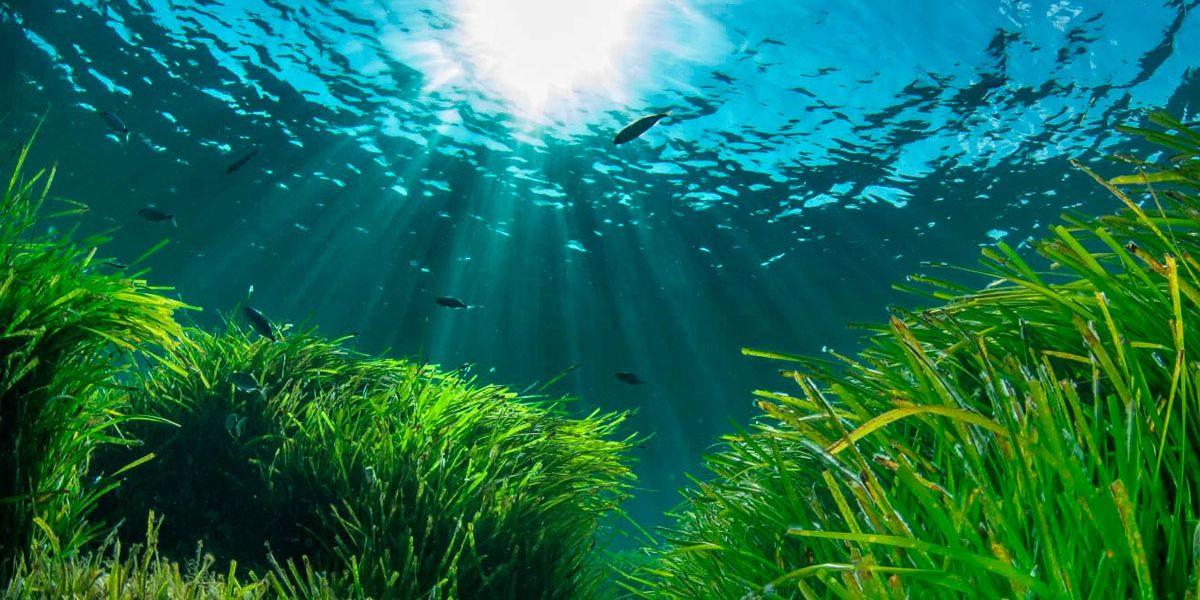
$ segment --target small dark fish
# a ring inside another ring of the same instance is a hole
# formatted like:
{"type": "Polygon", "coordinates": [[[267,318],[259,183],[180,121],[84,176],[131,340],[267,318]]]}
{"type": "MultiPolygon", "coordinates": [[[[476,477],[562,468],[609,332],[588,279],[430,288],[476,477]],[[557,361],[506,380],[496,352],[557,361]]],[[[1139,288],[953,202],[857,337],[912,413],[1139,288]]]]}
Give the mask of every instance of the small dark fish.
{"type": "Polygon", "coordinates": [[[243,434],[247,417],[243,416],[239,417],[238,413],[229,413],[225,420],[225,427],[230,436],[236,441],[243,434]]]}
{"type": "Polygon", "coordinates": [[[630,372],[617,372],[615,375],[618,380],[630,385],[636,385],[646,383],[641,379],[634,373],[630,372]]]}
{"type": "Polygon", "coordinates": [[[613,144],[618,145],[626,143],[639,137],[661,120],[669,116],[669,113],[657,113],[640,118],[623,128],[613,139],[613,144]]]}
{"type": "Polygon", "coordinates": [[[235,372],[230,375],[230,382],[239,390],[243,392],[250,393],[260,390],[259,384],[252,375],[244,372],[235,372]]]}
{"type": "Polygon", "coordinates": [[[159,209],[153,205],[148,205],[138,210],[138,214],[147,221],[154,222],[171,221],[173,225],[178,226],[174,216],[159,209]]]}
{"type": "Polygon", "coordinates": [[[102,264],[118,270],[124,270],[128,268],[128,265],[115,261],[104,261],[102,264]]]}
{"type": "Polygon", "coordinates": [[[259,152],[258,148],[255,148],[247,154],[243,156],[228,166],[226,170],[226,174],[230,174],[240,169],[252,158],[259,152]]]}
{"type": "Polygon", "coordinates": [[[452,297],[438,297],[435,301],[438,305],[453,309],[465,309],[469,306],[457,298],[452,297]]]}
{"type": "Polygon", "coordinates": [[[110,129],[127,140],[130,132],[128,128],[125,124],[115,113],[108,111],[103,111],[101,114],[110,129]]]}
{"type": "Polygon", "coordinates": [[[252,328],[258,333],[272,342],[278,341],[270,321],[259,311],[247,305],[243,307],[243,311],[252,328]]]}

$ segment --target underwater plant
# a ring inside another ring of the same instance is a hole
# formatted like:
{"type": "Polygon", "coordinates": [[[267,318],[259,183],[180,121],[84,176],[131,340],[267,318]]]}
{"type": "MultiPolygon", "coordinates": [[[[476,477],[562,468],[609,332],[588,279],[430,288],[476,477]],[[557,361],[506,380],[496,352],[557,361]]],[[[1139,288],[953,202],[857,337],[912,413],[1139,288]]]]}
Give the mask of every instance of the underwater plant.
{"type": "Polygon", "coordinates": [[[631,475],[623,460],[633,438],[611,439],[625,415],[595,413],[579,419],[567,418],[561,400],[523,399],[501,387],[477,384],[462,371],[444,372],[425,364],[359,355],[307,331],[293,332],[273,342],[232,325],[219,335],[188,328],[187,339],[157,366],[139,375],[132,407],[160,420],[130,424],[123,431],[141,442],[138,447],[108,449],[96,462],[104,468],[118,468],[133,456],[152,451],[156,460],[125,475],[121,488],[105,498],[99,512],[109,520],[141,521],[151,511],[164,517],[155,542],[159,551],[178,560],[195,554],[198,541],[212,556],[267,573],[271,588],[285,597],[310,596],[313,572],[322,573],[339,597],[409,598],[582,598],[595,596],[607,572],[596,561],[601,517],[612,512],[626,493],[631,475]]]}
{"type": "Polygon", "coordinates": [[[995,281],[981,291],[929,276],[914,276],[918,290],[941,305],[920,311],[897,310],[857,357],[812,358],[746,349],[743,353],[793,362],[783,373],[800,392],[755,391],[763,417],[752,429],[724,437],[723,449],[705,460],[713,478],[695,483],[649,565],[630,574],[626,587],[643,598],[1030,598],[1200,598],[1200,334],[1200,133],[1161,112],[1149,117],[1156,129],[1122,128],[1168,150],[1156,164],[1125,157],[1136,173],[1107,180],[1077,162],[1075,166],[1110,191],[1124,206],[1116,215],[1094,218],[1071,214],[1036,246],[1049,268],[1037,268],[1005,244],[983,250],[982,267],[960,269],[995,281]]]}
{"type": "MultiPolygon", "coordinates": [[[[359,355],[308,330],[267,341],[231,325],[219,335],[179,325],[172,315],[187,305],[160,295],[142,279],[118,273],[126,266],[95,258],[101,235],[74,241],[66,233],[33,235],[54,171],[22,177],[28,146],[24,146],[0,206],[0,439],[0,596],[5,598],[74,597],[167,597],[583,598],[600,596],[609,569],[601,561],[603,517],[615,514],[633,479],[625,460],[634,437],[614,438],[626,414],[567,415],[565,398],[519,397],[505,388],[477,383],[462,370],[442,371],[431,365],[359,355]],[[120,523],[147,521],[145,538],[120,523]]],[[[63,215],[87,210],[74,203],[63,215]]]]}
{"type": "MultiPolygon", "coordinates": [[[[6,586],[0,589],[0,598],[7,600],[29,600],[47,598],[63,598],[104,600],[113,598],[224,599],[253,600],[278,597],[277,589],[272,584],[279,575],[273,571],[263,576],[239,573],[236,562],[231,562],[226,570],[216,571],[216,558],[200,551],[182,565],[159,552],[157,535],[161,521],[152,516],[148,519],[145,541],[131,546],[124,546],[116,535],[109,535],[98,548],[71,556],[50,555],[41,548],[22,558],[6,586]]],[[[308,565],[303,574],[306,584],[302,596],[313,600],[333,600],[340,597],[323,577],[308,565]]]]}
{"type": "MultiPolygon", "coordinates": [[[[68,232],[35,234],[32,229],[49,195],[55,170],[39,170],[30,176],[25,171],[30,143],[22,144],[0,202],[0,580],[8,575],[18,559],[29,549],[55,556],[67,556],[98,534],[101,525],[87,518],[96,501],[115,484],[110,479],[84,479],[92,451],[103,444],[123,443],[116,434],[117,426],[136,418],[122,410],[121,379],[131,366],[134,350],[151,357],[156,349],[172,347],[181,331],[172,314],[185,305],[162,296],[141,278],[106,273],[96,248],[107,240],[100,235],[73,241],[68,232]]],[[[46,218],[85,211],[85,205],[70,202],[67,209],[46,218]]]]}

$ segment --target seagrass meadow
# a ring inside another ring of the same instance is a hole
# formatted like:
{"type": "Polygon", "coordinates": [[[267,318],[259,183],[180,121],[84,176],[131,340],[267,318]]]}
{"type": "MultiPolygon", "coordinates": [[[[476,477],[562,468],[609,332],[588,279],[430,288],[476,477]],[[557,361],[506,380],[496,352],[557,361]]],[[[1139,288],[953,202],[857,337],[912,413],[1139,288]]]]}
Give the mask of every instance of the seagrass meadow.
{"type": "Polygon", "coordinates": [[[781,362],[787,390],[754,392],[761,414],[748,429],[723,437],[661,532],[647,533],[644,550],[616,552],[607,548],[634,488],[631,451],[642,439],[624,429],[625,412],[573,414],[567,400],[542,393],[551,382],[521,393],[421,361],[362,354],[310,327],[283,327],[268,336],[239,325],[235,314],[217,331],[189,324],[198,309],[168,297],[136,264],[120,271],[101,258],[105,237],[36,231],[40,221],[67,222],[86,206],[51,196],[52,170],[31,170],[22,144],[3,197],[0,233],[0,597],[9,598],[1038,598],[1195,598],[1200,596],[1200,389],[1200,261],[1200,132],[1161,112],[1144,128],[1121,128],[1161,148],[1149,159],[1115,155],[1116,177],[1076,163],[1074,167],[1113,194],[1116,212],[1097,218],[1070,213],[1027,256],[1001,242],[984,250],[979,266],[929,265],[945,275],[915,275],[901,288],[920,295],[928,309],[895,309],[889,322],[872,328],[862,353],[818,358],[747,349],[743,353],[781,362]]]}
{"type": "Polygon", "coordinates": [[[751,430],[725,437],[721,449],[706,460],[713,477],[692,487],[652,564],[631,578],[629,589],[644,598],[1196,598],[1200,593],[1200,489],[1200,392],[1197,388],[1200,303],[1200,265],[1194,257],[1200,233],[1200,133],[1160,112],[1149,117],[1154,128],[1121,128],[1160,146],[1158,161],[1116,157],[1131,173],[1106,180],[1078,162],[1074,165],[1119,200],[1121,211],[1098,219],[1070,213],[1036,247],[1039,257],[1024,257],[1003,243],[985,250],[979,267],[934,266],[991,282],[979,291],[931,276],[913,276],[913,290],[932,304],[927,310],[896,311],[887,324],[876,327],[861,355],[824,360],[744,349],[745,353],[790,362],[781,373],[794,384],[793,392],[755,391],[763,416],[751,430]]]}
{"type": "Polygon", "coordinates": [[[636,438],[617,432],[623,413],[568,417],[561,399],[516,393],[420,362],[362,356],[309,330],[280,332],[278,342],[235,326],[215,334],[179,324],[177,311],[187,308],[134,275],[112,274],[95,252],[103,238],[72,239],[69,234],[32,235],[37,211],[48,200],[50,172],[23,175],[27,149],[22,149],[3,200],[1,314],[3,318],[0,425],[4,469],[0,566],[6,598],[372,597],[377,598],[575,598],[598,596],[609,571],[598,561],[605,537],[599,522],[627,493],[631,478],[623,456],[636,438]]]}

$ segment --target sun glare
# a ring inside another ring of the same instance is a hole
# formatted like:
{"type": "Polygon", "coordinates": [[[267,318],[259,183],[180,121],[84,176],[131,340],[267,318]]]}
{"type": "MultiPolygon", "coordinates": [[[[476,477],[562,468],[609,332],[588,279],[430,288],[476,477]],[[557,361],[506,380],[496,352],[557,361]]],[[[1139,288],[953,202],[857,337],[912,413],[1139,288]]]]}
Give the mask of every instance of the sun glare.
{"type": "Polygon", "coordinates": [[[621,60],[633,44],[638,18],[645,15],[650,0],[459,0],[457,14],[464,48],[470,53],[476,74],[524,112],[537,114],[546,111],[551,103],[570,102],[577,96],[598,95],[620,97],[625,80],[621,60]]]}

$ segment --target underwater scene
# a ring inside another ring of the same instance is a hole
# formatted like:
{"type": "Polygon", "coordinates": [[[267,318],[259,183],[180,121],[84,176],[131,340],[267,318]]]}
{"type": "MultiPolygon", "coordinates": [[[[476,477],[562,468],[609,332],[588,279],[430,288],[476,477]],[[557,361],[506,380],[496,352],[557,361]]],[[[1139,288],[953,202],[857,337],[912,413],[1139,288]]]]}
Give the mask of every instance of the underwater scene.
{"type": "Polygon", "coordinates": [[[687,0],[0,0],[0,598],[736,599],[820,598],[1200,598],[1200,251],[1200,132],[1200,0],[733,1],[687,0]]]}

